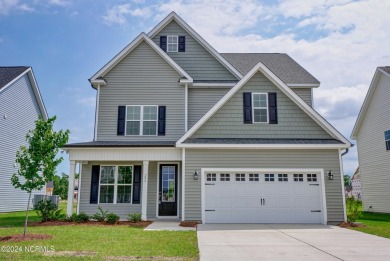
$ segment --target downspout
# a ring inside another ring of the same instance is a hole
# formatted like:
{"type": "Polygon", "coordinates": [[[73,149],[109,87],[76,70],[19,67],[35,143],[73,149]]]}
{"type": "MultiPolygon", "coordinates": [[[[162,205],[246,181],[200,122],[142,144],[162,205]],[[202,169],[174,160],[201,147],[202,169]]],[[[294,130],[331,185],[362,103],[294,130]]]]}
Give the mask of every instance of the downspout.
{"type": "Polygon", "coordinates": [[[186,82],[185,87],[185,134],[188,130],[188,85],[186,82]]]}
{"type": "MultiPolygon", "coordinates": [[[[343,208],[344,221],[347,221],[346,207],[345,196],[344,177],[343,164],[342,160],[342,156],[346,155],[349,151],[349,148],[346,148],[346,149],[342,154],[340,149],[339,151],[339,159],[341,179],[342,194],[343,208]]],[[[351,148],[352,147],[355,145],[351,144],[351,148]]]]}
{"type": "Polygon", "coordinates": [[[96,102],[95,116],[95,120],[94,137],[94,141],[97,141],[97,133],[98,117],[99,104],[100,90],[100,83],[97,87],[96,102]]]}

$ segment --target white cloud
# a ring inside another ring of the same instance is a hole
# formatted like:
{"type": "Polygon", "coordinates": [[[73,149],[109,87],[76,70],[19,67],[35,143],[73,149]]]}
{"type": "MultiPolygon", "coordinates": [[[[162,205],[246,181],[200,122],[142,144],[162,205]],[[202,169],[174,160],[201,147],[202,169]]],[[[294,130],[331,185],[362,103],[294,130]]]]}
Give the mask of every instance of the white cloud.
{"type": "Polygon", "coordinates": [[[150,7],[138,8],[132,9],[130,4],[124,4],[122,5],[116,5],[108,9],[106,13],[103,17],[104,22],[109,25],[117,24],[122,26],[126,25],[130,16],[145,18],[149,18],[151,15],[152,11],[150,7]]]}
{"type": "Polygon", "coordinates": [[[0,0],[0,15],[5,15],[10,13],[11,11],[16,10],[24,12],[30,12],[35,10],[34,8],[25,3],[20,3],[20,1],[18,0],[0,0]]]}
{"type": "Polygon", "coordinates": [[[50,0],[46,2],[50,5],[60,6],[64,7],[70,5],[70,1],[68,0],[50,0]]]}
{"type": "Polygon", "coordinates": [[[96,104],[96,97],[94,96],[85,97],[85,96],[80,97],[78,94],[76,98],[77,103],[79,103],[79,104],[94,108],[96,104]]]}

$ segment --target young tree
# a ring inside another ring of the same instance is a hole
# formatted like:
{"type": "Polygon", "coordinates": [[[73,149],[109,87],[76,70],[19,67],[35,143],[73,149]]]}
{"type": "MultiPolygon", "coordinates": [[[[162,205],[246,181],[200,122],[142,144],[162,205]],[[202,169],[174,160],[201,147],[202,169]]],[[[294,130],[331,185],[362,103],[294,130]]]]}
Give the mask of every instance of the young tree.
{"type": "Polygon", "coordinates": [[[25,191],[30,195],[27,204],[26,215],[23,235],[25,236],[27,227],[29,206],[31,198],[31,194],[33,190],[41,190],[47,182],[53,180],[56,168],[63,159],[62,157],[56,157],[60,147],[67,143],[69,136],[69,130],[65,131],[61,130],[57,132],[53,131],[53,125],[56,119],[56,115],[46,121],[41,118],[35,121],[35,129],[29,131],[26,135],[26,140],[29,146],[21,146],[16,155],[16,161],[19,165],[18,172],[12,175],[11,182],[14,187],[25,191]]]}
{"type": "Polygon", "coordinates": [[[351,185],[352,181],[351,182],[351,177],[348,175],[344,175],[344,186],[346,186],[351,185]]]}

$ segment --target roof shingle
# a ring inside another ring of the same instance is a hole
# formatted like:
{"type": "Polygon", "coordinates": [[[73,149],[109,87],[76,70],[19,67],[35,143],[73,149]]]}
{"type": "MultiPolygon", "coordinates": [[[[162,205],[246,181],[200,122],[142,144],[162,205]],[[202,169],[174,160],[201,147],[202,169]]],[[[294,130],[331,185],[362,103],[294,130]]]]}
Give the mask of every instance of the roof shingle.
{"type": "Polygon", "coordinates": [[[1,89],[18,76],[29,68],[31,67],[23,66],[16,66],[14,67],[0,67],[0,89],[1,89]]]}

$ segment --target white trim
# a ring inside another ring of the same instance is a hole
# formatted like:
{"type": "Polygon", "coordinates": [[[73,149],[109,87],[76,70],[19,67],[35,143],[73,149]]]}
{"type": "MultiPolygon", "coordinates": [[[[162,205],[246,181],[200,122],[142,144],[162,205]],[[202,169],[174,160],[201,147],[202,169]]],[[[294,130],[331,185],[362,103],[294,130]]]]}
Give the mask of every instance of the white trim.
{"type": "Polygon", "coordinates": [[[143,161],[142,170],[142,187],[141,191],[142,191],[141,205],[142,213],[141,212],[142,218],[143,220],[147,220],[147,213],[148,195],[148,183],[149,165],[149,161],[143,161]]]}
{"type": "Polygon", "coordinates": [[[166,49],[167,47],[167,52],[176,53],[178,52],[179,42],[179,40],[178,35],[167,35],[167,41],[166,45],[167,43],[166,49]],[[176,45],[176,50],[172,51],[169,51],[169,44],[174,45],[176,45]],[[174,38],[176,38],[176,43],[169,43],[169,37],[174,38]]]}
{"type": "Polygon", "coordinates": [[[76,166],[76,162],[71,160],[70,162],[70,166],[68,182],[68,188],[67,207],[67,216],[71,216],[73,213],[73,207],[74,189],[74,181],[76,166]]]}
{"type": "Polygon", "coordinates": [[[268,93],[258,93],[252,92],[251,100],[252,104],[251,103],[252,109],[252,122],[255,124],[268,124],[269,122],[269,109],[268,102],[269,104],[268,97],[268,93]],[[254,114],[255,109],[266,109],[266,115],[267,119],[266,122],[256,122],[255,119],[255,112],[254,114]],[[264,107],[255,107],[254,104],[254,95],[265,95],[266,97],[266,106],[264,107]]]}
{"type": "Polygon", "coordinates": [[[192,88],[196,87],[199,88],[212,88],[216,87],[229,88],[233,87],[237,84],[235,83],[194,83],[189,87],[192,88]]]}
{"type": "Polygon", "coordinates": [[[344,181],[343,160],[342,162],[341,150],[339,150],[339,157],[340,171],[340,175],[342,190],[342,195],[343,209],[343,213],[344,221],[347,221],[346,206],[345,190],[344,181]]]}
{"type": "Polygon", "coordinates": [[[181,201],[182,205],[182,216],[181,220],[184,221],[185,221],[185,187],[185,177],[186,173],[185,164],[185,148],[183,148],[182,151],[182,161],[181,165],[182,169],[181,173],[182,179],[182,197],[181,201]]]}
{"type": "Polygon", "coordinates": [[[107,84],[105,80],[103,79],[94,79],[96,80],[91,81],[93,80],[90,81],[93,87],[97,86],[98,85],[105,86],[107,84]]]}
{"type": "Polygon", "coordinates": [[[76,214],[77,214],[81,213],[79,212],[80,202],[81,186],[81,178],[82,174],[83,162],[79,162],[79,171],[78,188],[78,192],[77,205],[76,214]]]}
{"type": "Polygon", "coordinates": [[[260,62],[250,70],[239,82],[200,119],[196,124],[177,141],[177,146],[184,142],[188,138],[193,134],[217,111],[242,87],[246,84],[246,82],[250,79],[259,71],[272,82],[285,94],[304,111],[318,124],[325,130],[334,138],[339,140],[346,144],[349,148],[352,144],[339,132],[330,124],[323,118],[311,107],[305,102],[285,84],[263,64],[260,62]]]}
{"type": "Polygon", "coordinates": [[[188,84],[185,84],[185,132],[189,131],[188,130],[188,84]]]}
{"type": "Polygon", "coordinates": [[[177,148],[202,148],[225,149],[242,149],[240,148],[247,149],[332,149],[349,148],[350,146],[343,144],[211,144],[181,143],[176,145],[177,148]]]}
{"type": "Polygon", "coordinates": [[[97,141],[97,137],[98,121],[99,104],[100,100],[100,83],[97,87],[96,101],[95,118],[94,136],[94,140],[97,141]]]}
{"type": "Polygon", "coordinates": [[[96,73],[92,76],[90,80],[93,85],[98,77],[104,77],[110,70],[132,51],[143,41],[147,43],[169,64],[183,77],[187,78],[188,80],[193,81],[193,79],[171,58],[158,46],[144,33],[139,34],[134,40],[121,51],[112,59],[96,73]]]}
{"type": "Polygon", "coordinates": [[[155,36],[166,26],[173,20],[174,20],[184,29],[196,40],[215,58],[228,70],[238,79],[241,79],[243,76],[229,63],[223,58],[221,54],[220,54],[207,42],[194,30],[180,17],[174,12],[171,12],[167,17],[163,19],[160,23],[151,30],[148,34],[149,37],[152,38],[155,36]]]}
{"type": "Polygon", "coordinates": [[[351,134],[351,139],[356,140],[357,138],[358,133],[363,122],[369,106],[371,100],[374,94],[378,84],[378,82],[380,78],[381,73],[387,76],[388,77],[390,77],[390,75],[378,67],[376,70],[372,80],[363,103],[358,116],[351,134]]]}
{"type": "Polygon", "coordinates": [[[301,84],[297,83],[299,84],[293,83],[287,83],[286,85],[291,88],[316,88],[320,86],[320,84],[301,84]]]}
{"type": "Polygon", "coordinates": [[[157,182],[156,201],[156,217],[162,219],[167,219],[172,218],[174,217],[179,218],[179,204],[181,203],[179,199],[180,189],[180,185],[179,187],[180,182],[179,178],[181,174],[180,166],[180,162],[166,162],[160,161],[162,162],[157,162],[157,182]],[[176,196],[177,205],[176,203],[177,211],[176,209],[177,215],[175,216],[159,216],[159,196],[160,176],[160,165],[171,165],[169,164],[176,165],[177,165],[177,172],[179,173],[175,173],[175,176],[177,180],[175,181],[177,189],[177,198],[176,196]]]}
{"type": "Polygon", "coordinates": [[[290,173],[297,172],[312,172],[320,174],[321,182],[321,200],[322,214],[323,212],[322,219],[322,224],[327,224],[327,206],[326,201],[325,186],[324,169],[300,168],[201,168],[201,209],[202,223],[205,224],[205,186],[204,177],[207,172],[234,172],[238,171],[243,172],[263,172],[267,171],[278,172],[286,172],[290,173]]]}
{"type": "Polygon", "coordinates": [[[158,136],[158,120],[159,106],[157,105],[126,105],[125,120],[125,135],[123,136],[158,136]],[[139,119],[140,125],[140,130],[139,135],[134,134],[130,135],[127,135],[127,123],[128,121],[132,121],[137,122],[137,120],[128,120],[127,117],[127,108],[129,107],[140,107],[140,121],[139,119]],[[144,120],[144,107],[156,107],[156,121],[155,119],[156,125],[156,134],[154,135],[144,135],[143,132],[144,121],[151,122],[154,120],[144,120]]]}

